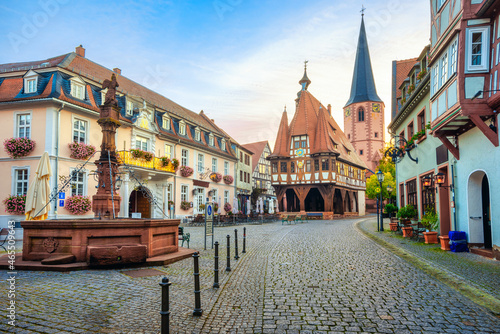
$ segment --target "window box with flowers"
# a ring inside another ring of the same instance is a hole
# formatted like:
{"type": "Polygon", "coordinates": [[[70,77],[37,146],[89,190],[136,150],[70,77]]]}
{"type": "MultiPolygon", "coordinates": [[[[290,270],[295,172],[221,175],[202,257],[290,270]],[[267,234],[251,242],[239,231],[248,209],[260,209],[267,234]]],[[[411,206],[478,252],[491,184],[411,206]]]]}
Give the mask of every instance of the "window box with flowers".
{"type": "Polygon", "coordinates": [[[166,157],[161,157],[160,159],[159,157],[161,164],[162,165],[160,166],[165,167],[169,165],[171,161],[170,158],[166,157]]]}
{"type": "Polygon", "coordinates": [[[150,162],[153,158],[153,154],[149,152],[137,149],[131,149],[131,153],[133,158],[136,159],[144,159],[145,161],[150,162]]]}
{"type": "Polygon", "coordinates": [[[182,210],[186,210],[185,211],[190,209],[191,207],[191,203],[186,201],[182,201],[180,205],[180,207],[182,210]]]}
{"type": "Polygon", "coordinates": [[[12,138],[4,140],[4,148],[7,154],[14,159],[17,158],[29,155],[33,151],[35,147],[35,141],[28,138],[12,138]]]}
{"type": "Polygon", "coordinates": [[[70,157],[76,159],[82,160],[86,160],[90,157],[96,152],[96,148],[92,145],[83,143],[78,143],[74,142],[69,144],[68,145],[71,152],[70,157]]]}
{"type": "Polygon", "coordinates": [[[185,177],[189,177],[193,174],[194,170],[191,167],[187,166],[181,166],[180,169],[181,176],[185,177]]]}
{"type": "Polygon", "coordinates": [[[222,174],[215,172],[214,172],[210,174],[210,179],[215,182],[217,183],[221,181],[222,179],[222,174]]]}
{"type": "Polygon", "coordinates": [[[11,214],[16,215],[24,215],[25,211],[25,209],[26,195],[10,195],[10,196],[6,198],[3,202],[5,205],[5,211],[11,214]]]}
{"type": "Polygon", "coordinates": [[[92,206],[90,198],[87,196],[76,195],[69,197],[66,201],[65,208],[73,214],[76,215],[82,215],[90,211],[92,206]]]}
{"type": "Polygon", "coordinates": [[[224,183],[228,185],[232,184],[234,180],[232,176],[230,175],[227,175],[223,176],[224,183]]]}
{"type": "Polygon", "coordinates": [[[408,90],[408,94],[411,95],[415,89],[415,85],[414,84],[410,84],[412,85],[409,85],[408,90]]]}
{"type": "Polygon", "coordinates": [[[427,73],[426,69],[424,69],[418,73],[417,78],[418,80],[422,80],[425,76],[427,73]]]}
{"type": "Polygon", "coordinates": [[[169,209],[170,207],[175,205],[174,201],[169,200],[168,203],[169,209]]]}
{"type": "Polygon", "coordinates": [[[172,165],[175,171],[176,170],[177,170],[179,166],[179,164],[180,164],[178,159],[175,158],[171,160],[172,165]]]}

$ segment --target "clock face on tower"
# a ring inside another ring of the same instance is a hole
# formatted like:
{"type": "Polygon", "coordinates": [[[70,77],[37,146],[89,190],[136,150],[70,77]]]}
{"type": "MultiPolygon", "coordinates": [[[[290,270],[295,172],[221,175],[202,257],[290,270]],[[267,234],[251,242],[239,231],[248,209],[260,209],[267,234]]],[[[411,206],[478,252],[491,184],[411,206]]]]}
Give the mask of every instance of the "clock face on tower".
{"type": "Polygon", "coordinates": [[[303,149],[299,149],[295,150],[295,152],[296,156],[301,157],[303,157],[305,153],[303,149]]]}
{"type": "Polygon", "coordinates": [[[345,110],[345,117],[349,117],[351,114],[350,106],[349,108],[348,106],[345,110]]]}
{"type": "Polygon", "coordinates": [[[373,103],[372,106],[372,111],[378,113],[380,113],[381,109],[380,111],[380,104],[378,103],[373,103]]]}

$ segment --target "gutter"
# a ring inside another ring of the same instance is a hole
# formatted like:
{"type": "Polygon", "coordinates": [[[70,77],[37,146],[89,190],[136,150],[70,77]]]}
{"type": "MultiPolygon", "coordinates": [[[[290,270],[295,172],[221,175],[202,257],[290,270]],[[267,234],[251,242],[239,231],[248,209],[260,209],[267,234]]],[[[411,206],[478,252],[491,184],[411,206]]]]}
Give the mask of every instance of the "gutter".
{"type": "MultiPolygon", "coordinates": [[[[59,168],[59,138],[60,120],[61,110],[65,107],[65,103],[61,101],[61,106],[57,111],[56,135],[55,159],[55,176],[54,178],[56,192],[58,190],[59,168]]],[[[54,204],[54,209],[55,219],[57,219],[58,213],[57,209],[58,201],[56,200],[54,204]]]]}

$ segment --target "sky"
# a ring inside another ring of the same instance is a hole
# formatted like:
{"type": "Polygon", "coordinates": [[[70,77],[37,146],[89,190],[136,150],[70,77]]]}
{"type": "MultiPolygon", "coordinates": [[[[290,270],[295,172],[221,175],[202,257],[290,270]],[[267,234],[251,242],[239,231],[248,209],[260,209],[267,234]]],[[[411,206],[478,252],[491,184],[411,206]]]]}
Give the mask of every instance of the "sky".
{"type": "Polygon", "coordinates": [[[80,44],[86,49],[86,57],[108,68],[120,68],[123,75],[161,94],[194,112],[202,110],[230,135],[241,144],[265,140],[273,147],[282,113],[286,105],[290,121],[295,111],[295,99],[300,88],[298,82],[303,76],[304,60],[308,60],[308,76],[312,83],[307,89],[325,105],[332,104],[332,115],[339,125],[343,127],[342,109],[349,98],[358,36],[360,27],[362,5],[366,8],[364,17],[373,70],[378,94],[386,105],[386,127],[390,121],[391,97],[391,61],[416,57],[429,42],[430,20],[430,5],[428,0],[405,1],[401,0],[311,0],[307,1],[289,0],[197,0],[160,1],[144,0],[98,1],[40,0],[0,2],[0,63],[40,60],[71,52],[80,44]]]}

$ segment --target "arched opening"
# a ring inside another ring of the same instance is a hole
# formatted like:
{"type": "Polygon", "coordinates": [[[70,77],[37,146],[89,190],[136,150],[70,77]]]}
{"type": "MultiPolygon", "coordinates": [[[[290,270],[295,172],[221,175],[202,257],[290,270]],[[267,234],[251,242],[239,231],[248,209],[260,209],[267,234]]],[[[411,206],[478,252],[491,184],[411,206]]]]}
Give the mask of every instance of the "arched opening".
{"type": "Polygon", "coordinates": [[[492,248],[491,218],[490,191],[489,181],[487,175],[482,171],[476,171],[470,175],[468,185],[468,205],[469,227],[469,243],[488,248],[492,248]]]}
{"type": "Polygon", "coordinates": [[[144,187],[140,187],[132,191],[129,198],[129,214],[131,218],[132,213],[141,213],[141,218],[151,218],[151,204],[145,194],[146,193],[150,194],[148,189],[144,187]]]}
{"type": "Polygon", "coordinates": [[[361,106],[358,110],[358,121],[364,121],[365,119],[365,115],[364,110],[361,106]]]}
{"type": "Polygon", "coordinates": [[[324,210],[324,201],[318,188],[311,188],[306,197],[304,203],[305,201],[305,211],[310,212],[323,212],[324,210]]]}
{"type": "Polygon", "coordinates": [[[283,197],[283,201],[282,204],[285,210],[283,211],[288,212],[299,212],[300,210],[300,202],[293,189],[287,189],[283,197]]]}
{"type": "Polygon", "coordinates": [[[335,189],[333,203],[334,214],[342,214],[344,213],[342,195],[340,189],[335,189]]]}
{"type": "Polygon", "coordinates": [[[344,198],[345,208],[345,212],[352,212],[351,200],[350,196],[349,191],[346,191],[345,200],[344,198]]]}

